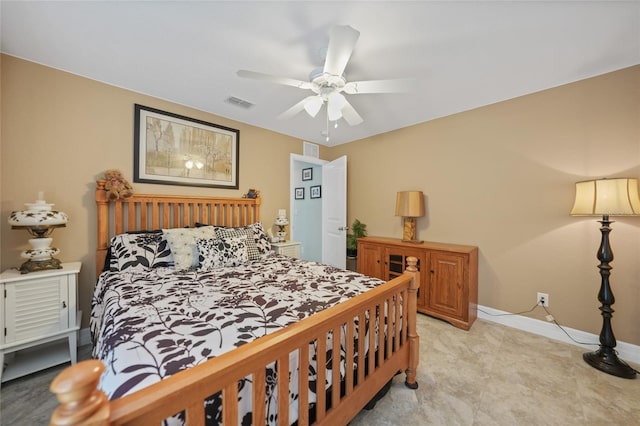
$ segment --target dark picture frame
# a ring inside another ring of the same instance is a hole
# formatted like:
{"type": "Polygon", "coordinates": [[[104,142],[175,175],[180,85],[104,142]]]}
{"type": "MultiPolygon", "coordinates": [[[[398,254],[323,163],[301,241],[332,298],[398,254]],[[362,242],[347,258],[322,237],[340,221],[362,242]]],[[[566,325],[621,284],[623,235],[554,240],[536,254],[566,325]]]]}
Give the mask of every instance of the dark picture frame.
{"type": "Polygon", "coordinates": [[[299,200],[301,200],[305,198],[305,188],[303,187],[297,187],[299,188],[295,188],[294,195],[294,199],[299,200]]]}
{"type": "Polygon", "coordinates": [[[311,168],[305,168],[303,169],[302,170],[302,181],[308,181],[313,179],[313,169],[311,168]]]}
{"type": "Polygon", "coordinates": [[[321,198],[321,185],[310,186],[310,198],[313,199],[317,199],[321,198]]]}
{"type": "Polygon", "coordinates": [[[239,130],[230,128],[141,105],[135,103],[134,122],[134,182],[157,184],[239,189],[239,130]]]}

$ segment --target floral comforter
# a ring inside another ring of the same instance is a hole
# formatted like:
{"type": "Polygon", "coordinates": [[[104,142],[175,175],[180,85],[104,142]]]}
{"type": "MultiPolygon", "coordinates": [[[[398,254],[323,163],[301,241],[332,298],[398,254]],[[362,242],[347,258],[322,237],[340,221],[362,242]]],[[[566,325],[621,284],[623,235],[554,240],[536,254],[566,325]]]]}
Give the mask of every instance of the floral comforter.
{"type": "MultiPolygon", "coordinates": [[[[143,273],[123,272],[106,272],[101,275],[94,292],[91,317],[91,330],[94,347],[94,357],[103,361],[107,367],[102,377],[100,387],[113,399],[133,392],[182,370],[196,365],[300,320],[379,285],[382,281],[355,273],[312,262],[293,259],[273,254],[241,266],[203,271],[177,271],[167,268],[156,268],[143,273]]],[[[212,398],[207,404],[207,424],[218,424],[221,420],[221,410],[219,398],[212,398]]],[[[268,388],[268,422],[277,421],[275,394],[271,395],[268,388]]],[[[240,400],[250,404],[251,396],[250,380],[246,379],[240,391],[240,400]]],[[[239,415],[245,424],[251,423],[251,406],[240,407],[239,415]]],[[[296,395],[290,395],[290,420],[297,419],[296,395]]],[[[310,382],[311,392],[315,391],[315,383],[310,382]]],[[[310,400],[315,400],[315,396],[310,394],[310,400]]],[[[268,369],[267,374],[276,374],[268,369]]]]}

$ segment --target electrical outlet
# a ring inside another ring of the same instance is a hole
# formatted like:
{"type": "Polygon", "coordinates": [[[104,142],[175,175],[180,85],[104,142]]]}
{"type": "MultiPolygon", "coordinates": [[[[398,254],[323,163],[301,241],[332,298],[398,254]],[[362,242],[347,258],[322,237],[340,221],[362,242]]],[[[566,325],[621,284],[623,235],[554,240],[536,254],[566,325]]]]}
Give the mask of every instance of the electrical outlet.
{"type": "Polygon", "coordinates": [[[541,305],[545,307],[549,307],[549,295],[546,293],[537,292],[537,304],[541,305]]]}

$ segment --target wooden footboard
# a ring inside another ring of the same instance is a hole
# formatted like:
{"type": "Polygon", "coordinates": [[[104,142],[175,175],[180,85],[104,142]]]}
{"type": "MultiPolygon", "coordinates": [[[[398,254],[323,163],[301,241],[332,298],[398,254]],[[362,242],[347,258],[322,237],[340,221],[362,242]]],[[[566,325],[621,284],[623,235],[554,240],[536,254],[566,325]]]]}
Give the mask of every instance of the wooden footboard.
{"type": "MultiPolygon", "coordinates": [[[[297,354],[300,372],[309,371],[309,344],[315,342],[317,349],[317,366],[326,365],[326,353],[329,348],[339,354],[341,338],[351,341],[357,336],[357,353],[364,354],[367,347],[378,349],[368,351],[368,356],[357,356],[353,345],[346,345],[346,366],[352,361],[357,369],[346,368],[343,390],[334,384],[340,383],[340,357],[333,357],[331,372],[333,385],[326,401],[324,392],[316,392],[315,424],[347,424],[377,392],[388,381],[401,370],[406,373],[406,385],[411,388],[417,388],[416,375],[418,360],[419,337],[416,332],[416,297],[419,281],[415,258],[409,258],[407,272],[396,279],[272,334],[265,336],[195,367],[183,371],[134,393],[109,402],[104,394],[97,387],[100,375],[104,368],[100,360],[85,361],[67,368],[52,382],[51,387],[61,404],[51,416],[51,425],[74,425],[78,424],[117,425],[123,424],[138,425],[160,424],[164,419],[185,410],[188,425],[204,425],[204,400],[217,392],[222,391],[224,425],[238,425],[238,381],[250,375],[253,385],[252,424],[265,425],[265,371],[267,365],[276,362],[278,371],[289,371],[290,354],[297,354]],[[326,347],[327,333],[333,333],[333,348],[326,347]],[[387,321],[379,321],[381,330],[377,331],[375,318],[383,318],[387,312],[387,321]]],[[[289,376],[281,373],[277,380],[278,406],[278,425],[289,425],[289,376]]],[[[309,374],[299,374],[298,425],[309,425],[309,393],[301,390],[309,389],[309,374]]],[[[317,383],[325,383],[328,369],[317,368],[317,383]]]]}

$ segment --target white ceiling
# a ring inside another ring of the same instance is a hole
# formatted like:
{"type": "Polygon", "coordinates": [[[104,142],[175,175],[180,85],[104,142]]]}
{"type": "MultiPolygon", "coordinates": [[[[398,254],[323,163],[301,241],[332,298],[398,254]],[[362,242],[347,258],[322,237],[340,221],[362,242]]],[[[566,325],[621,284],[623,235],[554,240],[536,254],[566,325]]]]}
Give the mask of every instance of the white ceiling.
{"type": "Polygon", "coordinates": [[[96,80],[306,140],[333,146],[634,65],[640,63],[640,1],[413,1],[389,1],[325,2],[283,1],[136,2],[104,1],[80,2],[42,1],[1,1],[1,50],[5,53],[96,80]],[[329,143],[321,133],[326,127],[325,109],[313,119],[304,112],[286,121],[276,117],[312,92],[238,77],[235,71],[243,69],[304,80],[314,68],[322,66],[331,26],[350,25],[361,33],[345,73],[348,81],[415,77],[416,89],[407,94],[373,94],[345,95],[364,119],[362,124],[351,127],[341,119],[338,128],[331,127],[329,143]],[[230,95],[256,104],[245,110],[225,101],[230,95]]]}

